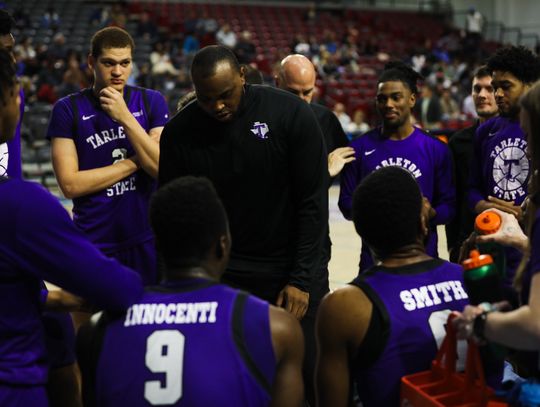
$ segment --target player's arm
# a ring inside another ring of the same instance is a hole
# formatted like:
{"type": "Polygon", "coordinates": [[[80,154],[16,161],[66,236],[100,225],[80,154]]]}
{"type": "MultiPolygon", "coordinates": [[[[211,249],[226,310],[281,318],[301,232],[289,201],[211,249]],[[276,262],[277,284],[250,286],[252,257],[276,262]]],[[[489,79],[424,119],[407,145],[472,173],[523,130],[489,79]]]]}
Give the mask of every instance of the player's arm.
{"type": "Polygon", "coordinates": [[[110,165],[104,167],[87,170],[79,170],[78,156],[75,144],[72,139],[59,137],[52,138],[51,151],[53,166],[59,186],[66,197],[71,199],[97,192],[109,187],[117,182],[134,173],[138,168],[138,163],[134,157],[120,160],[110,165]]]}
{"type": "Polygon", "coordinates": [[[319,265],[320,250],[328,219],[328,179],[327,154],[322,132],[315,116],[308,104],[298,102],[296,111],[288,115],[289,147],[290,161],[291,193],[295,210],[295,258],[288,283],[279,295],[275,305],[283,306],[299,319],[303,318],[307,310],[309,302],[309,290],[313,273],[319,265]]]}
{"type": "MultiPolygon", "coordinates": [[[[100,91],[99,97],[102,108],[113,119],[122,125],[134,149],[141,168],[154,178],[157,178],[158,173],[160,149],[159,148],[159,142],[163,126],[154,127],[147,133],[129,110],[121,93],[111,87],[106,87],[100,91]]],[[[166,110],[164,115],[167,115],[166,110]]]]}
{"type": "Polygon", "coordinates": [[[302,374],[302,365],[304,354],[304,343],[302,331],[298,322],[292,315],[277,307],[270,306],[270,324],[272,339],[272,343],[277,364],[276,373],[271,396],[272,396],[271,407],[298,407],[303,405],[304,389],[302,374]]]}
{"type": "Polygon", "coordinates": [[[364,293],[356,287],[348,286],[328,294],[321,303],[317,316],[316,330],[318,349],[316,372],[317,406],[337,407],[349,405],[350,385],[350,363],[356,356],[366,334],[372,316],[372,304],[364,293]]]}
{"type": "MultiPolygon", "coordinates": [[[[350,221],[352,218],[352,199],[353,193],[360,181],[358,173],[360,162],[358,159],[355,163],[346,166],[341,173],[340,190],[338,202],[338,206],[344,217],[350,221]]],[[[357,153],[355,157],[360,157],[357,153]]]]}
{"type": "Polygon", "coordinates": [[[109,309],[122,309],[130,305],[142,295],[142,283],[139,275],[112,259],[105,257],[76,227],[66,211],[59,202],[40,186],[29,184],[24,186],[24,195],[27,199],[21,201],[11,215],[16,217],[14,224],[20,230],[26,230],[25,234],[5,230],[15,240],[18,256],[17,262],[22,269],[38,278],[49,281],[55,285],[87,300],[98,307],[109,309]]]}

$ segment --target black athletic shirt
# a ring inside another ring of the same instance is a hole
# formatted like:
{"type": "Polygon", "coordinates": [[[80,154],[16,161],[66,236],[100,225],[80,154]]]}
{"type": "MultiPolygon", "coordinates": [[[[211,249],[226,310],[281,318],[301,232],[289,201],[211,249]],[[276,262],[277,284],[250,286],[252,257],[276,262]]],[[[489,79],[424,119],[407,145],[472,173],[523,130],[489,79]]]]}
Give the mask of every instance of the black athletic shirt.
{"type": "Polygon", "coordinates": [[[289,275],[289,283],[308,292],[311,275],[317,263],[328,217],[327,198],[328,173],[326,148],[319,125],[309,105],[296,96],[281,90],[264,86],[246,85],[241,104],[235,118],[230,122],[222,123],[207,115],[195,101],[189,104],[167,123],[161,136],[160,151],[159,184],[163,185],[174,178],[186,175],[205,176],[211,180],[224,204],[229,218],[233,244],[229,267],[236,270],[276,272],[289,275]]]}

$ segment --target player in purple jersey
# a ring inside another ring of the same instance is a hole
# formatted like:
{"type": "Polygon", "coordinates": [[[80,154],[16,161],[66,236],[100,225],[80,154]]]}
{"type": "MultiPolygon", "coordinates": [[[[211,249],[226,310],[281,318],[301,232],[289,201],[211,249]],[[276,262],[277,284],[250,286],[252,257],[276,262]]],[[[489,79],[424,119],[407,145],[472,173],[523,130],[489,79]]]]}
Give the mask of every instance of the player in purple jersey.
{"type": "MultiPolygon", "coordinates": [[[[19,91],[21,99],[20,108],[20,117],[14,137],[5,143],[0,144],[0,176],[4,176],[8,175],[12,178],[22,178],[21,149],[20,128],[24,111],[24,93],[22,89],[19,91]]],[[[15,42],[14,38],[11,32],[14,21],[6,10],[0,9],[0,46],[8,51],[14,58],[13,49],[15,42]]]]}
{"type": "Polygon", "coordinates": [[[66,197],[73,199],[74,222],[104,253],[137,270],[143,277],[144,283],[154,283],[156,279],[156,262],[153,239],[147,218],[148,202],[151,194],[155,189],[159,156],[159,141],[162,129],[168,118],[167,106],[163,97],[156,91],[126,85],[132,69],[133,40],[128,33],[118,27],[108,27],[97,32],[92,39],[88,63],[94,74],[94,86],[61,99],[54,106],[48,130],[48,137],[52,139],[52,159],[59,185],[66,197]]]}
{"type": "MultiPolygon", "coordinates": [[[[67,407],[80,405],[80,392],[76,374],[74,336],[74,329],[72,319],[66,309],[62,309],[58,312],[49,312],[51,305],[62,301],[58,300],[70,294],[58,290],[51,293],[45,290],[45,307],[47,311],[43,313],[42,320],[44,325],[45,341],[47,348],[47,359],[49,366],[49,372],[47,384],[47,391],[51,406],[58,406],[67,407]]],[[[7,176],[20,179],[22,175],[20,130],[24,111],[24,92],[21,87],[19,94],[20,98],[20,116],[14,137],[10,140],[0,145],[0,176],[7,176]]],[[[7,50],[12,56],[14,60],[13,47],[15,42],[11,31],[14,21],[7,11],[0,9],[0,46],[7,50]]]]}
{"type": "Polygon", "coordinates": [[[474,222],[476,215],[468,206],[468,190],[469,168],[471,164],[473,152],[473,141],[476,131],[480,125],[498,114],[498,109],[495,101],[494,90],[492,84],[491,72],[486,66],[482,66],[475,71],[472,83],[471,95],[478,118],[474,125],[460,130],[454,133],[449,140],[449,147],[452,152],[455,170],[456,198],[456,214],[453,220],[446,225],[446,236],[450,262],[458,262],[459,254],[462,243],[467,239],[473,230],[474,222]]]}
{"type": "Polygon", "coordinates": [[[540,98],[540,86],[538,82],[521,98],[520,127],[527,137],[531,166],[530,194],[525,216],[528,232],[528,238],[522,231],[514,214],[499,212],[504,220],[499,232],[493,235],[478,237],[480,241],[493,241],[513,247],[525,255],[516,274],[515,285],[520,291],[521,307],[510,312],[495,312],[493,308],[482,306],[468,306],[455,322],[462,338],[474,336],[481,341],[496,342],[512,348],[532,352],[514,359],[519,361],[520,374],[540,378],[540,360],[539,356],[540,344],[540,203],[539,195],[540,187],[540,178],[538,174],[540,167],[540,98]]]}
{"type": "MultiPolygon", "coordinates": [[[[515,215],[520,219],[522,215],[521,206],[526,197],[530,172],[530,163],[526,155],[527,143],[526,137],[519,123],[519,99],[540,76],[540,59],[525,47],[509,47],[500,49],[488,60],[487,64],[492,73],[492,85],[495,91],[495,96],[500,116],[489,120],[478,128],[473,143],[474,148],[473,157],[469,178],[469,194],[468,199],[469,207],[477,213],[493,207],[515,215]]],[[[506,276],[506,285],[510,286],[516,269],[521,259],[521,254],[514,249],[508,248],[506,252],[507,263],[506,276]]]]}
{"type": "Polygon", "coordinates": [[[158,251],[165,261],[164,280],[159,286],[148,287],[141,300],[115,319],[105,314],[80,330],[78,341],[78,353],[83,376],[83,393],[86,406],[148,406],[157,405],[180,406],[301,406],[303,397],[301,367],[303,352],[303,341],[299,324],[292,315],[253,296],[218,283],[229,259],[231,240],[225,210],[211,183],[205,178],[183,177],[174,180],[159,190],[151,201],[150,220],[155,233],[158,251]]]}
{"type": "Polygon", "coordinates": [[[414,177],[409,172],[395,166],[388,166],[369,174],[356,189],[351,210],[356,230],[381,262],[353,280],[348,286],[337,290],[325,297],[319,308],[317,327],[319,354],[317,370],[317,387],[319,406],[348,406],[352,381],[356,384],[363,407],[399,405],[400,378],[404,375],[428,369],[445,334],[444,325],[451,310],[459,310],[469,302],[462,284],[462,270],[460,266],[440,259],[434,259],[426,254],[423,242],[429,230],[429,207],[423,204],[423,197],[414,177]]]}
{"type": "MultiPolygon", "coordinates": [[[[45,388],[48,370],[41,316],[43,299],[42,280],[49,281],[87,299],[101,307],[120,309],[128,306],[138,299],[142,291],[140,277],[115,261],[104,257],[76,228],[61,204],[40,186],[20,180],[0,177],[0,205],[6,215],[0,219],[0,318],[0,378],[0,405],[19,406],[48,406],[45,388]]],[[[15,69],[11,55],[6,51],[0,48],[0,142],[7,142],[13,135],[19,119],[19,89],[15,76],[15,69]]]]}
{"type": "MultiPolygon", "coordinates": [[[[398,166],[410,172],[418,182],[424,198],[424,203],[429,209],[429,233],[427,239],[426,250],[429,255],[437,258],[437,238],[436,225],[445,224],[453,217],[455,210],[455,194],[451,156],[448,147],[437,139],[412,126],[411,121],[411,110],[415,104],[417,92],[416,82],[421,77],[411,68],[400,62],[390,62],[386,67],[379,79],[376,100],[376,107],[382,119],[382,125],[350,143],[355,150],[356,160],[345,167],[342,173],[340,194],[338,204],[341,211],[347,219],[351,219],[352,198],[353,192],[362,179],[376,169],[388,166],[398,166]]],[[[367,247],[364,243],[361,250],[360,268],[361,272],[373,264],[373,259],[367,247]]],[[[367,212],[364,216],[371,217],[367,212]]]]}

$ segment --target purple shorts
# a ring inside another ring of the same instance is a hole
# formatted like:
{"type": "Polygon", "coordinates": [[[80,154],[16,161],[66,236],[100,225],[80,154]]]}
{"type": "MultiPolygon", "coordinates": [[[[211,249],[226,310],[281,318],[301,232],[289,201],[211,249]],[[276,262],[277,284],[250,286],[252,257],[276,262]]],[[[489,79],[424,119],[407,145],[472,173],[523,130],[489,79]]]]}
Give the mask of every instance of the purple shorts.
{"type": "Polygon", "coordinates": [[[153,285],[157,283],[157,260],[154,239],[151,239],[139,244],[119,249],[103,250],[103,252],[106,256],[114,258],[124,265],[134,270],[140,274],[144,285],[153,285]]]}

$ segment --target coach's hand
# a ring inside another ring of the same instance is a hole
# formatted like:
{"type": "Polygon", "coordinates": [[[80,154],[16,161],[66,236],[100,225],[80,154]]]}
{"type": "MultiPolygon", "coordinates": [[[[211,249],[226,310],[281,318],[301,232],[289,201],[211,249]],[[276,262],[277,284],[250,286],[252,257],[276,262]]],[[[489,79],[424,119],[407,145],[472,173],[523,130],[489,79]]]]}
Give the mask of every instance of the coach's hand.
{"type": "Polygon", "coordinates": [[[111,87],[106,87],[101,90],[99,94],[99,98],[102,109],[114,120],[122,124],[131,114],[127,106],[122,93],[111,87]]]}
{"type": "Polygon", "coordinates": [[[309,302],[309,293],[301,290],[291,285],[286,285],[280,292],[276,301],[276,305],[285,309],[293,315],[299,320],[303,318],[307,310],[309,302]]]}

